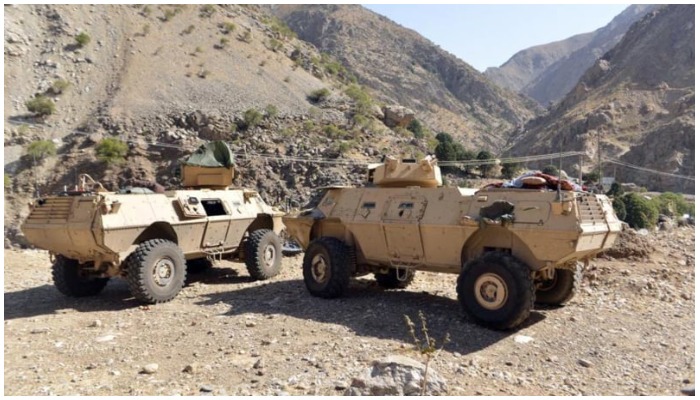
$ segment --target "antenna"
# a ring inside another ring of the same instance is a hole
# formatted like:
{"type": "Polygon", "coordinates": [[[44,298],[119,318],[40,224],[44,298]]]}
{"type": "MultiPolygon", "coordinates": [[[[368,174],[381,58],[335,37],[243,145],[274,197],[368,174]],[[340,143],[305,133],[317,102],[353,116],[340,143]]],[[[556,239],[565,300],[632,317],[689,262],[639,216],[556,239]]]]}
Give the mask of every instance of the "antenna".
{"type": "Polygon", "coordinates": [[[557,186],[557,200],[562,201],[561,190],[562,168],[562,146],[563,140],[560,136],[559,151],[559,174],[557,186]]]}

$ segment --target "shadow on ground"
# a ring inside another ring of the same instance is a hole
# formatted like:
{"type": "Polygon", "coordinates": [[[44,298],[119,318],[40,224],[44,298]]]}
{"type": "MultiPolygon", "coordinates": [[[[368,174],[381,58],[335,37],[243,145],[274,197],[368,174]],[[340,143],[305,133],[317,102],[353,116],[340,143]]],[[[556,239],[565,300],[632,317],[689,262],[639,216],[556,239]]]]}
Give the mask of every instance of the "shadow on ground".
{"type": "Polygon", "coordinates": [[[207,306],[222,302],[231,306],[226,315],[238,315],[253,313],[265,315],[280,314],[300,319],[346,326],[358,335],[413,343],[406,326],[405,315],[409,316],[416,325],[416,333],[420,335],[419,309],[425,315],[429,332],[440,344],[448,331],[452,340],[444,347],[446,351],[467,354],[478,351],[510,336],[527,327],[542,321],[546,317],[541,312],[533,311],[528,319],[517,331],[495,331],[482,327],[467,319],[456,300],[435,293],[381,289],[375,282],[364,280],[354,281],[345,297],[329,300],[313,297],[307,291],[302,280],[274,281],[257,286],[227,292],[206,294],[197,304],[207,306]]]}

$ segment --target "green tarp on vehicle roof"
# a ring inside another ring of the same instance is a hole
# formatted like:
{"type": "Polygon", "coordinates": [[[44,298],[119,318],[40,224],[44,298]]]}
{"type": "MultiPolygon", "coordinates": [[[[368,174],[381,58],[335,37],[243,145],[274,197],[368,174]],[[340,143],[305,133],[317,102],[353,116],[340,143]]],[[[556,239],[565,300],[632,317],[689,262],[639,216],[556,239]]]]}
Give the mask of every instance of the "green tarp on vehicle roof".
{"type": "Polygon", "coordinates": [[[191,165],[205,167],[231,167],[234,165],[233,160],[233,155],[230,149],[226,143],[222,141],[213,141],[200,146],[195,152],[184,161],[184,165],[191,165]]]}

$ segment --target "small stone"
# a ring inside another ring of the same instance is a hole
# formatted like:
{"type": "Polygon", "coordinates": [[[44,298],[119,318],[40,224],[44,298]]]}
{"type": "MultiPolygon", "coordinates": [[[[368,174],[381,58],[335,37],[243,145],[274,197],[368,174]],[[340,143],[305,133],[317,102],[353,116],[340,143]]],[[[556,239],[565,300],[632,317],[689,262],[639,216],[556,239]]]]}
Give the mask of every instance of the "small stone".
{"type": "Polygon", "coordinates": [[[117,370],[112,370],[111,372],[110,370],[110,375],[116,376],[120,376],[121,374],[121,372],[117,370]]]}
{"type": "Polygon", "coordinates": [[[200,369],[200,367],[198,363],[194,363],[187,365],[183,370],[183,372],[191,374],[193,374],[197,373],[200,369]]]}
{"type": "Polygon", "coordinates": [[[534,340],[532,337],[523,335],[517,335],[513,338],[516,343],[520,343],[525,344],[523,343],[528,343],[534,340]]]}
{"type": "Polygon", "coordinates": [[[589,368],[593,366],[593,364],[591,361],[584,359],[580,359],[576,362],[580,365],[584,367],[589,368]]]}
{"type": "Polygon", "coordinates": [[[695,394],[694,385],[692,386],[685,387],[681,389],[681,393],[682,393],[685,395],[691,396],[695,396],[695,394]]]}
{"type": "Polygon", "coordinates": [[[213,388],[211,385],[203,385],[200,387],[200,391],[203,392],[205,392],[210,393],[208,392],[213,392],[214,389],[213,388]]]}
{"type": "Polygon", "coordinates": [[[106,342],[114,340],[115,336],[113,335],[108,335],[100,337],[99,337],[94,340],[97,342],[106,342]]]}
{"type": "Polygon", "coordinates": [[[255,327],[256,325],[256,323],[252,321],[246,321],[245,324],[245,326],[249,328],[251,327],[255,327]]]}
{"type": "Polygon", "coordinates": [[[334,383],[334,386],[335,390],[343,390],[347,388],[348,386],[346,382],[342,381],[339,380],[334,383]]]}
{"type": "Polygon", "coordinates": [[[30,331],[31,334],[39,334],[48,333],[49,331],[49,329],[45,327],[40,327],[42,328],[35,328],[30,331]]]}
{"type": "Polygon", "coordinates": [[[160,366],[156,363],[152,363],[146,365],[142,368],[141,373],[148,374],[152,374],[156,373],[159,367],[160,366]]]}
{"type": "Polygon", "coordinates": [[[98,328],[103,326],[103,325],[102,321],[98,320],[94,320],[89,326],[89,327],[98,328]]]}

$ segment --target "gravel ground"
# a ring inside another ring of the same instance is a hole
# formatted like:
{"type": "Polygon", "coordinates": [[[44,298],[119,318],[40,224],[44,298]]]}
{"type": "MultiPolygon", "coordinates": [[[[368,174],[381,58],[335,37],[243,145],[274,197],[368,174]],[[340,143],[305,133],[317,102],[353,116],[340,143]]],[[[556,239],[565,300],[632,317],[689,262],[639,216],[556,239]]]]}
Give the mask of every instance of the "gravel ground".
{"type": "Polygon", "coordinates": [[[396,354],[422,360],[414,349],[404,321],[405,314],[417,322],[419,309],[426,315],[429,331],[439,342],[449,332],[451,340],[430,364],[447,380],[449,395],[679,395],[681,388],[694,385],[695,363],[694,229],[681,227],[671,232],[652,234],[655,250],[647,261],[597,259],[588,267],[581,292],[564,308],[537,308],[519,331],[495,332],[469,322],[456,301],[455,276],[420,273],[408,290],[382,290],[369,277],[356,280],[345,298],[327,301],[309,296],[301,279],[301,255],[284,259],[283,274],[267,282],[251,282],[243,264],[223,261],[217,268],[189,277],[189,283],[173,302],[155,306],[141,306],[131,298],[125,281],[113,280],[99,297],[77,300],[61,296],[52,285],[47,252],[31,250],[6,250],[4,277],[4,395],[303,395],[338,395],[377,358],[396,354]]]}

